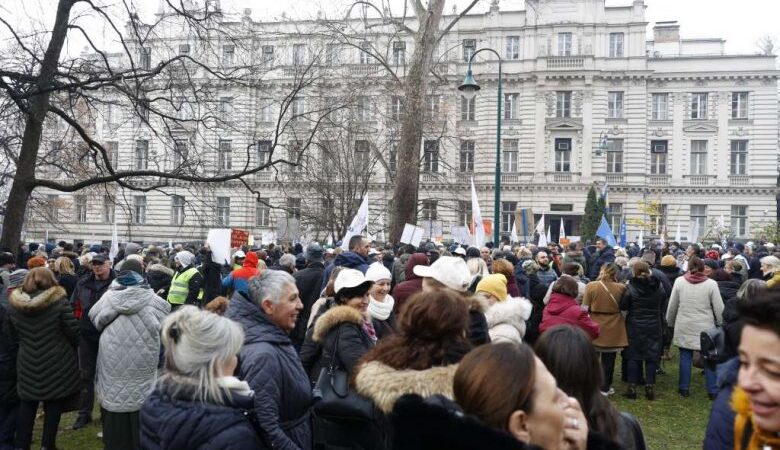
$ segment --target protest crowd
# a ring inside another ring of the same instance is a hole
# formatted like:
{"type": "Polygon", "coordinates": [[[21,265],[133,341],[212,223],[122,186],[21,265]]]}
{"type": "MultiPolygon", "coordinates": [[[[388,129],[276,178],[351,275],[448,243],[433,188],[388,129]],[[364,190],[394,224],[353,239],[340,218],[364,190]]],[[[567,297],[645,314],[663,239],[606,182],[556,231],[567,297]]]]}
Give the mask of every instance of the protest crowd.
{"type": "Polygon", "coordinates": [[[417,245],[377,243],[357,234],[336,249],[314,243],[230,248],[230,261],[217,261],[210,245],[145,246],[126,242],[117,254],[99,246],[31,243],[0,255],[0,449],[30,449],[37,419],[42,449],[54,450],[62,413],[78,411],[73,430],[100,420],[104,449],[184,450],[257,449],[299,450],[320,449],[646,449],[642,426],[634,416],[616,409],[609,396],[620,395],[637,402],[653,402],[659,396],[676,396],[683,403],[692,391],[706,391],[713,403],[704,443],[692,442],[690,448],[760,450],[780,447],[780,255],[771,243],[687,244],[655,240],[618,248],[601,238],[585,243],[472,247],[424,242],[417,245]],[[673,354],[679,365],[678,392],[659,392],[654,381],[673,354]]]}

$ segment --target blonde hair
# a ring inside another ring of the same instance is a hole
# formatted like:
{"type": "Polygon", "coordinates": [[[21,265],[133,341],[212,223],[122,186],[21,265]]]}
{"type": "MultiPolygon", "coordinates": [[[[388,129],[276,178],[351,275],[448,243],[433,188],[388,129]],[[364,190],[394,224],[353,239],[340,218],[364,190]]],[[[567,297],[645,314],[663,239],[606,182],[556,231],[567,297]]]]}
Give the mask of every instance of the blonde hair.
{"type": "Polygon", "coordinates": [[[467,265],[472,276],[480,275],[484,277],[490,274],[490,273],[485,262],[482,258],[471,258],[467,260],[467,265]]]}
{"type": "Polygon", "coordinates": [[[21,289],[24,292],[29,294],[38,291],[42,291],[58,285],[58,283],[54,274],[51,270],[46,267],[37,267],[30,270],[25,277],[21,289]]]}
{"type": "Polygon", "coordinates": [[[56,259],[54,263],[54,270],[57,272],[62,274],[75,275],[75,269],[71,259],[67,257],[61,256],[56,259]]]}

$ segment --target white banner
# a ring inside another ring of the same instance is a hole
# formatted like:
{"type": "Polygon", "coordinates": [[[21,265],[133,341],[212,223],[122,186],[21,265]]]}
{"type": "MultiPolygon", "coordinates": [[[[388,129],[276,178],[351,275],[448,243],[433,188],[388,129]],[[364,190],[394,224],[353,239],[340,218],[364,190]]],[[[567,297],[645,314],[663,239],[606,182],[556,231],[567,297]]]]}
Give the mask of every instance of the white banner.
{"type": "Polygon", "coordinates": [[[473,241],[473,246],[480,248],[484,245],[485,235],[482,217],[480,207],[479,207],[477,195],[472,177],[471,182],[472,206],[472,225],[474,230],[473,241]]]}
{"type": "Polygon", "coordinates": [[[215,263],[222,264],[229,264],[231,257],[230,253],[231,235],[231,229],[210,229],[207,236],[207,241],[212,253],[212,259],[215,263]]]}
{"type": "Polygon", "coordinates": [[[341,249],[345,250],[349,250],[349,241],[353,236],[360,235],[367,226],[368,222],[368,194],[366,193],[357,213],[353,219],[342,241],[341,249]]]}
{"type": "Polygon", "coordinates": [[[119,251],[118,233],[116,221],[114,221],[112,232],[112,240],[110,249],[109,254],[109,258],[112,264],[119,251]]]}

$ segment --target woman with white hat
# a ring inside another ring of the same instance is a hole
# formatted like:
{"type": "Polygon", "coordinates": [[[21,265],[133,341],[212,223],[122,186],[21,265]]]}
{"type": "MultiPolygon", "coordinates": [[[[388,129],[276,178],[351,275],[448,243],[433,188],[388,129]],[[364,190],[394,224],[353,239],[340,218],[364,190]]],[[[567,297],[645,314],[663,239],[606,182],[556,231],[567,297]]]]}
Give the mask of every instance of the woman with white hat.
{"type": "Polygon", "coordinates": [[[370,265],[366,273],[366,279],[374,283],[369,292],[369,300],[368,311],[376,333],[377,339],[381,339],[396,333],[396,328],[395,322],[396,318],[393,310],[395,301],[389,293],[391,288],[391,272],[380,262],[376,262],[370,265]]]}

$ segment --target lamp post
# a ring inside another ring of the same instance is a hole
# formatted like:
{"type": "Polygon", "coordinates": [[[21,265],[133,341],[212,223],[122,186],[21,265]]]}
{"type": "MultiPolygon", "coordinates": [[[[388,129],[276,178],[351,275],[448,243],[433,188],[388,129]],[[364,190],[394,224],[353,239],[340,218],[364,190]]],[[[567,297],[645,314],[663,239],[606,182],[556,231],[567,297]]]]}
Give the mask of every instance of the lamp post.
{"type": "Polygon", "coordinates": [[[476,82],[471,69],[472,62],[478,53],[485,51],[495,54],[498,59],[498,77],[497,100],[497,115],[496,148],[495,181],[494,205],[493,243],[497,247],[500,242],[500,238],[501,178],[501,133],[502,113],[501,109],[502,101],[502,59],[499,54],[495,50],[488,48],[482,48],[475,51],[468,60],[468,68],[467,73],[463,82],[458,88],[467,99],[473,99],[480,87],[476,82]]]}
{"type": "Polygon", "coordinates": [[[598,142],[599,142],[598,146],[595,151],[595,156],[600,157],[602,153],[607,151],[608,147],[608,141],[609,143],[608,135],[606,131],[602,131],[599,136],[598,142]]]}

